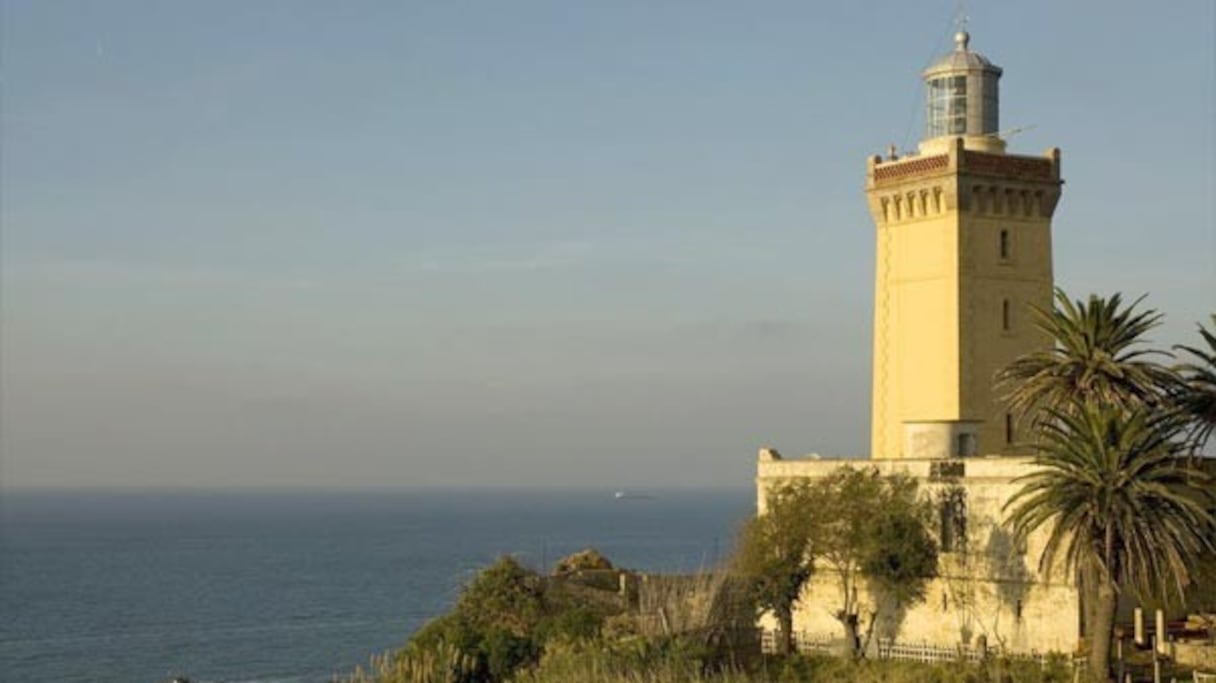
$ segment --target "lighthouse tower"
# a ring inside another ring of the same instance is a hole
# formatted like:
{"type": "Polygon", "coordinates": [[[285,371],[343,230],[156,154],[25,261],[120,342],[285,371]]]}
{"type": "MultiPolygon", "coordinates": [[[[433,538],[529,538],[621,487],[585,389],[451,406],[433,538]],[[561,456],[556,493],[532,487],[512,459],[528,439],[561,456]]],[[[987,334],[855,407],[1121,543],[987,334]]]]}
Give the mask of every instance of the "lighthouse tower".
{"type": "Polygon", "coordinates": [[[1006,141],[998,134],[999,110],[998,83],[1003,71],[971,48],[967,32],[956,34],[954,50],[922,73],[926,91],[926,131],[915,155],[872,157],[867,164],[866,193],[876,229],[871,456],[877,459],[920,459],[1013,453],[1020,438],[1019,427],[1002,405],[993,387],[995,373],[1020,355],[1049,347],[1051,341],[1031,325],[1030,307],[1050,308],[1052,292],[1051,220],[1061,192],[1060,152],[1053,148],[1043,157],[1006,154],[1006,141]]]}
{"type": "MultiPolygon", "coordinates": [[[[939,576],[926,584],[925,599],[890,621],[878,621],[878,633],[897,642],[926,643],[946,649],[980,652],[978,634],[1012,652],[1072,652],[1080,642],[1082,603],[1074,575],[1056,566],[1054,573],[1033,567],[1049,537],[1045,528],[1018,543],[1005,521],[1004,505],[1022,488],[1021,478],[1040,469],[1033,454],[1017,452],[1023,436],[994,391],[994,375],[1020,355],[1050,348],[1052,340],[1034,328],[1030,307],[1050,308],[1053,291],[1051,221],[1061,193],[1060,154],[1056,148],[1039,157],[1008,154],[998,126],[1000,68],[970,49],[969,35],[959,32],[954,50],[923,73],[927,102],[927,129],[915,153],[868,160],[865,193],[876,226],[872,446],[868,470],[913,478],[936,509],[939,576]]],[[[792,482],[821,480],[859,463],[853,458],[785,457],[767,446],[757,456],[757,511],[764,515],[770,495],[792,482]]],[[[827,605],[840,605],[839,579],[828,567],[804,586],[792,627],[813,637],[838,632],[839,622],[827,605]]],[[[856,599],[878,606],[886,599],[865,589],[856,599]]],[[[777,628],[771,615],[760,621],[763,629],[777,628]]]]}

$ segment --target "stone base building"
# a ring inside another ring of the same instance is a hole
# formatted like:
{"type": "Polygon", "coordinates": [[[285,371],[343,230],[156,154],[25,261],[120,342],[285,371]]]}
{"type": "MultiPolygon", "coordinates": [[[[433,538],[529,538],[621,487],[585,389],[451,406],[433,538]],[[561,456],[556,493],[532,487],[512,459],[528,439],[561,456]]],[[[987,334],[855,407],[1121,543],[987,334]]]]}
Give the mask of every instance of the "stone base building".
{"type": "MultiPolygon", "coordinates": [[[[761,449],[758,462],[757,497],[761,514],[769,490],[789,481],[826,476],[840,466],[875,467],[884,474],[902,473],[917,478],[922,490],[938,504],[939,576],[929,583],[925,601],[901,613],[893,613],[870,595],[861,595],[863,617],[874,614],[873,646],[881,639],[946,648],[997,649],[1010,653],[1074,652],[1081,638],[1080,596],[1073,577],[1059,568],[1048,578],[1037,570],[1044,534],[1033,535],[1025,547],[1018,547],[1003,520],[1002,506],[1018,487],[1012,480],[1032,470],[1031,458],[1002,456],[959,458],[894,459],[784,459],[773,449],[761,449]]],[[[823,568],[807,586],[794,617],[794,631],[815,641],[843,641],[843,628],[833,614],[843,601],[837,578],[823,568]]],[[[776,628],[775,620],[766,617],[761,626],[769,631],[776,628]]]]}

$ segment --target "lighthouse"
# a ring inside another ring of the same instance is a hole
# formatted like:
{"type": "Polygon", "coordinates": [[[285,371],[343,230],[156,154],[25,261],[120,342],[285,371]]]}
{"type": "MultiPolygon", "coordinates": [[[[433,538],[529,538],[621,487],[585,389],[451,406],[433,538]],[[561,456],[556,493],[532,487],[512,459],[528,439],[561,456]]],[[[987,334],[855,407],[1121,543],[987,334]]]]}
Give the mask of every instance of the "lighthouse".
{"type": "Polygon", "coordinates": [[[926,133],[913,154],[870,157],[866,172],[866,194],[876,230],[871,436],[872,459],[948,458],[1015,453],[1021,429],[1002,405],[993,385],[995,373],[1020,355],[1048,348],[1052,341],[1032,325],[1031,307],[1050,309],[1053,288],[1051,223],[1062,187],[1059,150],[1054,148],[1042,156],[1009,155],[999,127],[999,67],[971,49],[969,34],[958,32],[953,50],[924,71],[926,133]]]}

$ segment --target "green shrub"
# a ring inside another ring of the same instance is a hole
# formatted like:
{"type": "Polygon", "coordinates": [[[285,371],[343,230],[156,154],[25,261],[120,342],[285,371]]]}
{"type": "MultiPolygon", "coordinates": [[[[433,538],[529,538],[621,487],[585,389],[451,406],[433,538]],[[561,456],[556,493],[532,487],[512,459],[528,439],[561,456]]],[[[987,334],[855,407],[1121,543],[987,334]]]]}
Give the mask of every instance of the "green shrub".
{"type": "Polygon", "coordinates": [[[541,635],[545,641],[555,637],[571,639],[594,639],[599,637],[605,618],[601,611],[585,606],[577,606],[560,611],[554,616],[544,621],[541,635]]]}
{"type": "Polygon", "coordinates": [[[455,611],[461,614],[477,629],[504,628],[519,636],[526,636],[533,632],[543,613],[542,596],[542,578],[535,573],[523,567],[511,557],[505,556],[482,571],[463,590],[455,611]]]}
{"type": "MultiPolygon", "coordinates": [[[[599,637],[605,617],[620,610],[614,595],[541,577],[509,557],[503,557],[476,575],[464,588],[456,605],[449,613],[430,622],[416,632],[395,658],[403,666],[411,662],[432,661],[447,647],[463,657],[461,674],[451,680],[455,683],[496,683],[512,679],[519,670],[536,665],[548,641],[557,638],[568,640],[592,640],[599,637]]],[[[436,679],[448,683],[448,678],[436,679]]]]}
{"type": "Polygon", "coordinates": [[[527,637],[518,636],[505,629],[493,629],[479,643],[478,653],[491,680],[506,680],[520,667],[534,663],[540,656],[540,646],[527,637]]]}

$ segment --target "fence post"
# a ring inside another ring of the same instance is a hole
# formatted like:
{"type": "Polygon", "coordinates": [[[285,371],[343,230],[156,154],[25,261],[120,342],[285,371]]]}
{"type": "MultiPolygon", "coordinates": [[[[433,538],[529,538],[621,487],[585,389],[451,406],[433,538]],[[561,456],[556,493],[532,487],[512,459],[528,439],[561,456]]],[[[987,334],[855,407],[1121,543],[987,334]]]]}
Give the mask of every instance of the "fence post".
{"type": "Polygon", "coordinates": [[[1121,636],[1117,641],[1117,654],[1116,677],[1116,681],[1123,681],[1126,667],[1123,650],[1123,639],[1121,636]]]}
{"type": "Polygon", "coordinates": [[[1163,610],[1157,608],[1156,613],[1156,633],[1155,646],[1157,653],[1164,656],[1168,654],[1166,639],[1166,624],[1163,610]]]}

